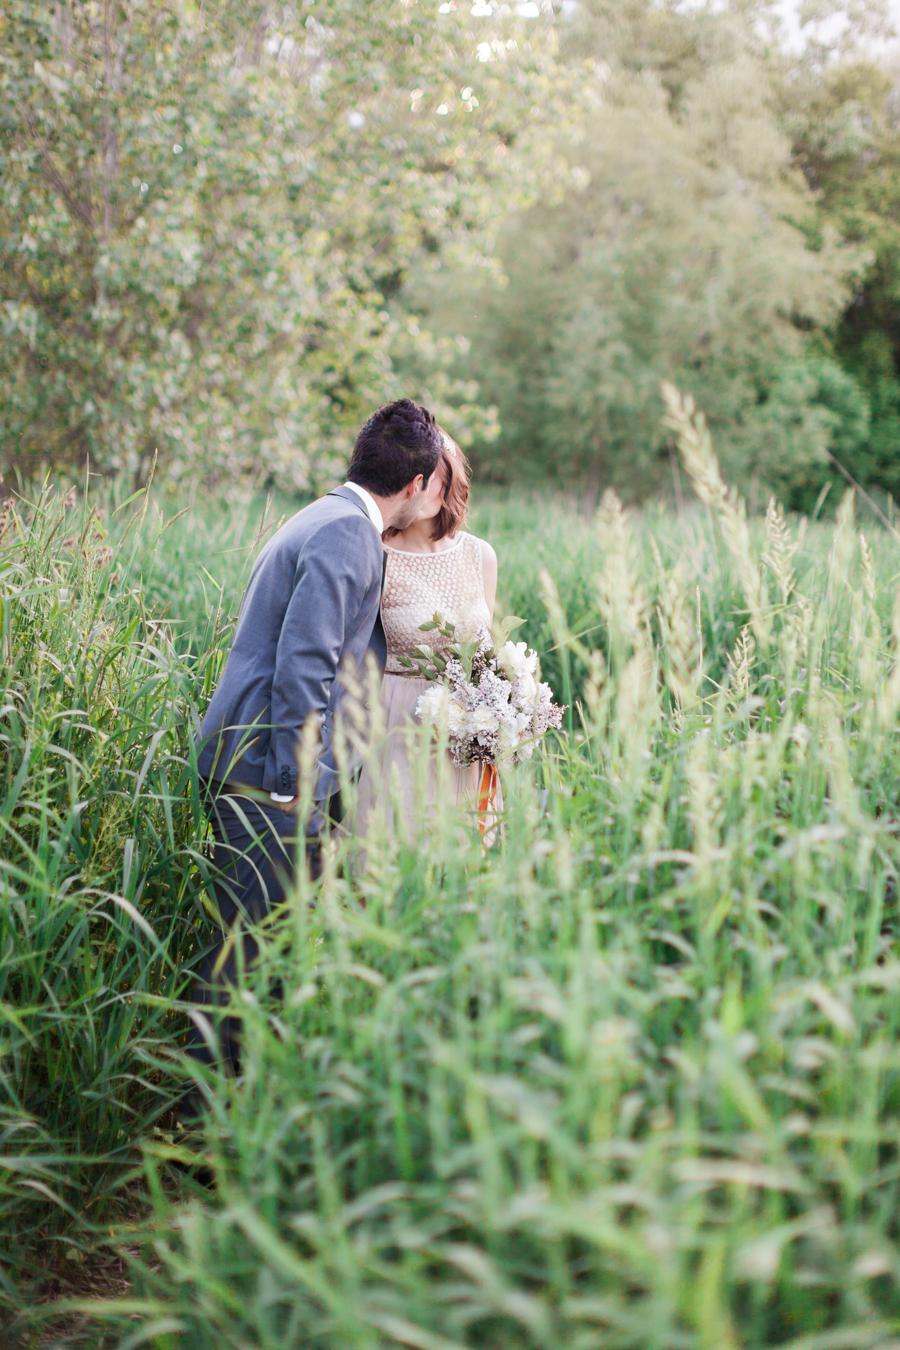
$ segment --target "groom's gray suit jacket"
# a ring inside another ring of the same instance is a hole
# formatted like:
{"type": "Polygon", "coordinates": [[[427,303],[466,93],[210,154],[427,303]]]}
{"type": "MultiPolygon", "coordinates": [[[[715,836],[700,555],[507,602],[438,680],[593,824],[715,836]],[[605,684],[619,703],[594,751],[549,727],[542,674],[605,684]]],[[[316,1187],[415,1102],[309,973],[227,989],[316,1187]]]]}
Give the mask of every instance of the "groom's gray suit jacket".
{"type": "Polygon", "coordinates": [[[336,773],[330,749],[332,723],[344,692],[336,676],[343,659],[352,658],[361,670],[367,649],[371,649],[383,667],[386,650],[379,610],[384,558],[381,540],[358,495],[342,487],[298,512],[275,535],[255,562],[245,594],[231,651],[197,739],[199,772],[206,778],[222,779],[290,796],[297,787],[296,750],[301,729],[309,713],[321,715],[323,751],[315,796],[321,802],[336,789],[336,773]]]}

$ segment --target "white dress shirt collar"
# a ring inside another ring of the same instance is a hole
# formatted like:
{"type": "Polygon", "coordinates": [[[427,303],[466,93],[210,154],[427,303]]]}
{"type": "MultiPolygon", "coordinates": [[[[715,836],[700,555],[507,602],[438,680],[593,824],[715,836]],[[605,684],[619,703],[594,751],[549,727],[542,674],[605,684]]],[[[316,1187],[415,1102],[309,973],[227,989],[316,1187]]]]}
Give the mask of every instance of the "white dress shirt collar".
{"type": "Polygon", "coordinates": [[[357,495],[364,505],[366,512],[377,531],[379,536],[383,533],[384,525],[382,514],[377,504],[367,490],[355,483],[347,481],[342,485],[357,495]]]}

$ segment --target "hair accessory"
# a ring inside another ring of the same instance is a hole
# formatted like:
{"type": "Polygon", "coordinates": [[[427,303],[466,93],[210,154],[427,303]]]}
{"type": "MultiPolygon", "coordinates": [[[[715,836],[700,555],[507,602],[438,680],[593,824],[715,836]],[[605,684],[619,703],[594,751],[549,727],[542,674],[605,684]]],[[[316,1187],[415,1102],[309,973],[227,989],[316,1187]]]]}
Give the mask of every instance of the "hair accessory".
{"type": "Polygon", "coordinates": [[[444,451],[452,456],[456,456],[456,448],[455,444],[446,432],[442,428],[441,433],[444,451]]]}

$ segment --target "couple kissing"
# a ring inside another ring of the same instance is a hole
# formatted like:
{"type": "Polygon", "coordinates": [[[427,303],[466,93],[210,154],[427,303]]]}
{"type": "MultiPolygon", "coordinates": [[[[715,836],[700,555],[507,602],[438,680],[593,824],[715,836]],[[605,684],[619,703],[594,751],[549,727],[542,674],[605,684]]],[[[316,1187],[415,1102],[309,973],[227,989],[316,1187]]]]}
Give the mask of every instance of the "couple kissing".
{"type": "MultiPolygon", "coordinates": [[[[198,737],[198,765],[213,838],[216,899],[224,935],[242,918],[244,964],[256,957],[253,929],[285,897],[301,848],[314,877],[320,866],[321,834],[329,821],[338,825],[344,814],[331,741],[345,691],[338,674],[346,663],[362,670],[370,652],[384,672],[381,696],[387,734],[383,747],[361,771],[354,833],[363,838],[378,811],[397,835],[407,835],[421,812],[437,803],[415,801],[421,775],[414,776],[407,735],[426,681],[402,660],[422,641],[421,625],[439,613],[463,640],[491,626],[497,582],[497,558],[491,546],[465,531],[470,470],[461,450],[425,407],[403,398],[375,411],[357,435],[346,483],[299,511],[278,530],[255,561],[243,599],[233,644],[198,737]],[[320,727],[311,819],[298,821],[298,748],[303,727],[311,717],[320,727]]],[[[199,1004],[219,1003],[237,971],[236,953],[223,936],[199,970],[193,998],[199,1004]]],[[[448,765],[427,775],[426,794],[434,798],[439,780],[452,805],[473,805],[480,788],[480,764],[448,765]]],[[[222,1033],[224,1055],[237,1067],[237,1029],[229,1020],[222,1033]]],[[[208,1061],[209,1046],[195,1033],[191,1054],[208,1061]]],[[[430,643],[436,649],[449,640],[439,634],[430,643]]]]}

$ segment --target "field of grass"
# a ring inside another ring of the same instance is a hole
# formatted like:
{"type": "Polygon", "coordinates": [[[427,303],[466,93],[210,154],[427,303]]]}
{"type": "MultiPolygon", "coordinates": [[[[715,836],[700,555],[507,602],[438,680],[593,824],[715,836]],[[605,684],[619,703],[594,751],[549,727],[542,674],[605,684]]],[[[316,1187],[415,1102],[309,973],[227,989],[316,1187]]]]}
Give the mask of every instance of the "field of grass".
{"type": "Polygon", "coordinates": [[[191,733],[216,679],[263,509],[198,501],[188,514],[140,498],[99,520],[56,499],[8,514],[0,549],[0,773],[0,1216],[0,1312],[10,1344],[201,1350],[764,1350],[887,1350],[900,1344],[900,915],[898,911],[900,540],[844,503],[830,525],[769,514],[749,524],[721,483],[702,430],[683,408],[675,430],[700,500],[679,517],[660,509],[629,517],[608,497],[592,521],[538,499],[490,497],[472,522],[500,554],[502,609],[520,614],[558,695],[572,706],[568,730],[536,761],[504,775],[504,839],[485,855],[472,823],[441,819],[413,847],[375,838],[361,873],[350,841],[336,845],[316,886],[302,878],[234,995],[246,1029],[241,1079],[208,1076],[208,1120],[199,1139],[178,1132],[169,1108],[183,1080],[184,976],[212,935],[191,733]],[[210,1190],[173,1165],[200,1156],[216,1177],[210,1190]]]}

